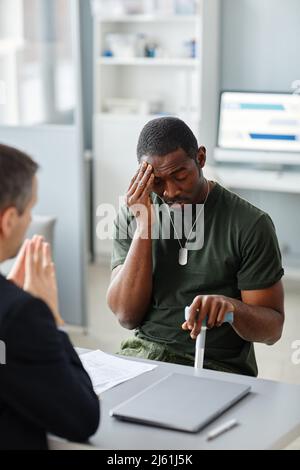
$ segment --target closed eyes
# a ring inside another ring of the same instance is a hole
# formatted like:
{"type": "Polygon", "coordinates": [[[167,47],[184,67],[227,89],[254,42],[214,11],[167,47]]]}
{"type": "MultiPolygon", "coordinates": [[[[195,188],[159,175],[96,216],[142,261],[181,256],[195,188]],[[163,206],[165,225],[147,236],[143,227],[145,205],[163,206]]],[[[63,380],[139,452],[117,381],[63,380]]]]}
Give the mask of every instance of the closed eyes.
{"type": "MultiPolygon", "coordinates": [[[[180,181],[178,182],[185,180],[187,178],[187,174],[185,173],[183,174],[179,174],[173,175],[173,179],[176,181],[180,181]]],[[[161,185],[163,181],[159,178],[155,178],[154,180],[154,184],[157,185],[161,185]]]]}

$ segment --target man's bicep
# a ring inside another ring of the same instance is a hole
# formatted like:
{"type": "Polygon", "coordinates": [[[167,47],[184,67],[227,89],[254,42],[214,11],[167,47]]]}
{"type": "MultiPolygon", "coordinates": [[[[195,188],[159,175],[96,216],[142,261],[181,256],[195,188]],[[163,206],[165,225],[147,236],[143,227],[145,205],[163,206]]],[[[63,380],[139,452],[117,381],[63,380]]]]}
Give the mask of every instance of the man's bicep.
{"type": "Polygon", "coordinates": [[[250,305],[254,305],[263,307],[270,308],[284,315],[284,293],[282,281],[280,280],[272,286],[264,289],[256,290],[242,290],[241,293],[242,301],[246,304],[250,305]]]}
{"type": "Polygon", "coordinates": [[[126,206],[122,208],[116,219],[114,223],[113,248],[112,251],[111,263],[111,267],[112,271],[125,262],[127,256],[132,242],[132,238],[130,235],[128,227],[128,215],[126,206]]]}
{"type": "Polygon", "coordinates": [[[119,273],[123,268],[124,265],[122,264],[113,269],[112,273],[111,274],[111,282],[116,278],[119,273]]]}

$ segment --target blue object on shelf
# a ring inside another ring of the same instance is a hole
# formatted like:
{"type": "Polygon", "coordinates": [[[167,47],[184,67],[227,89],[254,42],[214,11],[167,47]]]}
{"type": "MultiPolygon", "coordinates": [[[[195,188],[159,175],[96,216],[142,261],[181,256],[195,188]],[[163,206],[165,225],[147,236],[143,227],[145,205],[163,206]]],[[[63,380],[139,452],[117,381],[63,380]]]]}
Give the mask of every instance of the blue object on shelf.
{"type": "Polygon", "coordinates": [[[113,57],[113,54],[111,50],[104,50],[103,55],[103,57],[113,57]]]}

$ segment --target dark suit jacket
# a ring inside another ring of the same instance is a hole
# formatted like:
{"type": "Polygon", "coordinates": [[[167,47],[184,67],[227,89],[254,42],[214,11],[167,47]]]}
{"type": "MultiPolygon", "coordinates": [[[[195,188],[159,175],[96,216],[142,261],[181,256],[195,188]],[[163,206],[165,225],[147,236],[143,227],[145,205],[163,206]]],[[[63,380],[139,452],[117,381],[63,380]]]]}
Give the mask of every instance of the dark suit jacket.
{"type": "Polygon", "coordinates": [[[0,340],[6,343],[6,365],[0,365],[0,449],[47,449],[46,433],[50,433],[75,442],[83,442],[96,432],[99,422],[99,401],[93,390],[91,382],[69,340],[65,333],[57,329],[51,312],[45,303],[26,293],[0,275],[0,340]]]}

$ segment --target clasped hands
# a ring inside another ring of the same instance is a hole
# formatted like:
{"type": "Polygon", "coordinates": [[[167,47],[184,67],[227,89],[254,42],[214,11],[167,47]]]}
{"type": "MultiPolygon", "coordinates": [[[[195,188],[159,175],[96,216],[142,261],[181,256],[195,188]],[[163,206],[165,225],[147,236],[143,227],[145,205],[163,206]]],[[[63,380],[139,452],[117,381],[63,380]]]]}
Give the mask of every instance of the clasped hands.
{"type": "Polygon", "coordinates": [[[64,322],[59,312],[57,282],[55,268],[52,258],[50,245],[46,243],[43,237],[37,235],[31,240],[26,240],[21,248],[14,265],[7,279],[12,282],[25,291],[42,300],[48,305],[52,313],[57,326],[63,326],[64,322]]]}

